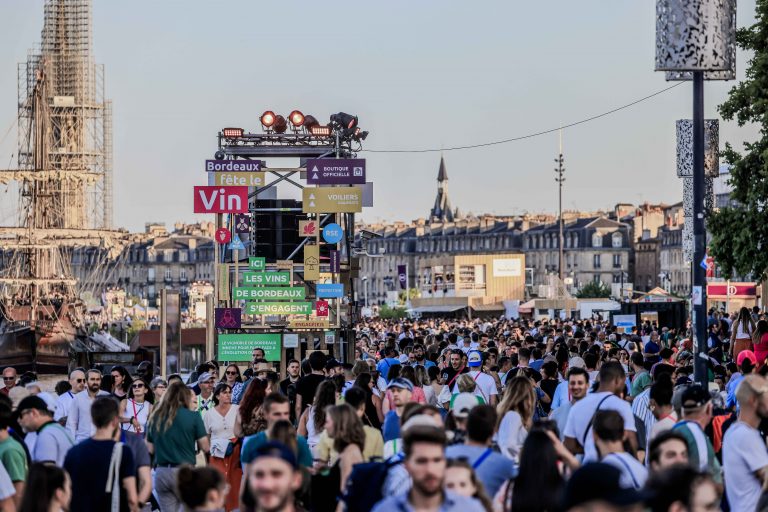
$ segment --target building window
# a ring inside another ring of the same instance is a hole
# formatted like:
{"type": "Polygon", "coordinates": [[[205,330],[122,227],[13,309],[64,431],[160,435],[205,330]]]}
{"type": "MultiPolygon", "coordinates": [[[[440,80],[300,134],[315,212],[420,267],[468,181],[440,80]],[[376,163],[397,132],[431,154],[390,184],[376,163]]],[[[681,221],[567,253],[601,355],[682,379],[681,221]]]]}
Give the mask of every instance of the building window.
{"type": "Polygon", "coordinates": [[[620,232],[614,232],[612,236],[612,247],[614,248],[618,248],[622,247],[623,243],[623,238],[620,232]]]}
{"type": "Polygon", "coordinates": [[[601,268],[601,255],[599,254],[594,254],[593,257],[593,268],[597,269],[601,268]]]}
{"type": "Polygon", "coordinates": [[[597,232],[592,235],[592,246],[595,247],[602,247],[603,238],[601,234],[597,232]]]}
{"type": "Polygon", "coordinates": [[[172,275],[170,267],[169,269],[166,269],[164,275],[165,280],[169,281],[172,279],[172,275]]]}
{"type": "Polygon", "coordinates": [[[188,260],[188,251],[186,250],[181,250],[178,252],[179,262],[187,262],[188,260]]]}
{"type": "Polygon", "coordinates": [[[595,274],[593,277],[593,282],[598,283],[602,282],[599,274],[595,274]]]}
{"type": "Polygon", "coordinates": [[[182,268],[181,270],[180,268],[180,272],[179,276],[181,281],[186,281],[187,279],[187,273],[186,269],[182,268]]]}
{"type": "Polygon", "coordinates": [[[622,263],[622,259],[621,254],[614,254],[613,257],[613,267],[616,268],[621,268],[622,263]]]}
{"type": "Polygon", "coordinates": [[[573,234],[572,242],[572,246],[573,248],[577,248],[579,245],[579,241],[578,234],[573,234]]]}

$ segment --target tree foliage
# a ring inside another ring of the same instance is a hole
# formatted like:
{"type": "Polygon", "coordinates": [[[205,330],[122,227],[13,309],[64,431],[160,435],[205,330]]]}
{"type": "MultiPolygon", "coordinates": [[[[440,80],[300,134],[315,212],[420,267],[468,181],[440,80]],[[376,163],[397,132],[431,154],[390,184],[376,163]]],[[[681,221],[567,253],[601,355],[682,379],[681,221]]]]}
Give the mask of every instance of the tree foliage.
{"type": "Polygon", "coordinates": [[[756,0],[756,24],[737,30],[737,46],[753,54],[747,65],[746,79],[732,88],[727,99],[718,109],[723,120],[736,121],[738,125],[755,124],[760,128],[760,137],[758,141],[744,143],[743,153],[736,151],[728,142],[722,155],[731,168],[729,182],[733,188],[731,197],[737,203],[711,213],[708,219],[708,229],[712,236],[709,252],[726,278],[732,277],[734,273],[751,276],[761,282],[765,279],[768,266],[768,48],[768,0],[756,0]]]}
{"type": "Polygon", "coordinates": [[[611,294],[611,289],[601,281],[590,281],[579,289],[576,294],[577,298],[609,298],[611,294]]]}

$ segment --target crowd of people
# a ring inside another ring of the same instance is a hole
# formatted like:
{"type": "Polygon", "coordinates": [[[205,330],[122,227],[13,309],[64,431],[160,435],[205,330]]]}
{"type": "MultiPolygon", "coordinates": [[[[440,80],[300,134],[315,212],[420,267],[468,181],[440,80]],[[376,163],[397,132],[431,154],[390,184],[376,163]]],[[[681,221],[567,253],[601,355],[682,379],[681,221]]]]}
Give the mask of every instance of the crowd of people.
{"type": "Polygon", "coordinates": [[[19,376],[13,367],[3,369],[4,388],[0,388],[0,510],[39,511],[344,511],[665,511],[768,511],[768,378],[768,323],[760,312],[743,309],[734,316],[710,311],[707,354],[696,355],[688,332],[645,323],[624,333],[603,320],[367,320],[356,327],[355,361],[343,363],[320,351],[310,351],[305,359],[286,361],[286,375],[279,375],[262,348],[254,348],[250,364],[202,362],[186,383],[179,374],[155,378],[153,365],[142,363],[133,373],[118,365],[105,374],[97,369],[76,369],[50,393],[28,374],[19,376]],[[693,382],[694,358],[706,358],[710,385],[693,382]]]}

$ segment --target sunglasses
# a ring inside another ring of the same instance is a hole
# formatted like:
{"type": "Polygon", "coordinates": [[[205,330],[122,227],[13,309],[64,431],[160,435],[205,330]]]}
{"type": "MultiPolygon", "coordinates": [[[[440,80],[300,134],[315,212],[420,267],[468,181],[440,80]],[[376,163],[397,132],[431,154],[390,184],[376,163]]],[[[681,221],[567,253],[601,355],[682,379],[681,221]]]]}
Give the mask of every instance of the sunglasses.
{"type": "Polygon", "coordinates": [[[83,378],[77,378],[79,379],[75,379],[76,383],[84,383],[86,380],[83,378]]]}
{"type": "Polygon", "coordinates": [[[229,375],[236,375],[239,373],[235,371],[226,371],[226,374],[229,375]]]}
{"type": "Polygon", "coordinates": [[[144,384],[140,383],[138,384],[134,384],[131,386],[133,390],[134,389],[139,389],[144,388],[144,384]]]}
{"type": "Polygon", "coordinates": [[[14,377],[3,377],[3,380],[6,381],[15,381],[16,378],[14,377]]]}

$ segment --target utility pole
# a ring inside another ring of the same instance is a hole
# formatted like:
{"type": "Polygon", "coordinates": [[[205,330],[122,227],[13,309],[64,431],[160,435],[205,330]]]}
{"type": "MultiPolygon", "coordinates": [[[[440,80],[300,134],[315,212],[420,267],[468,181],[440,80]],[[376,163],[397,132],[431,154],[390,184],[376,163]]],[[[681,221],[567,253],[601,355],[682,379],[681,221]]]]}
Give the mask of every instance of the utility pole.
{"type": "Polygon", "coordinates": [[[558,265],[558,275],[561,282],[562,282],[564,275],[564,251],[563,253],[564,239],[563,231],[564,229],[562,211],[562,197],[563,183],[566,179],[563,175],[565,170],[562,144],[562,128],[559,133],[559,156],[554,160],[558,165],[555,169],[557,176],[555,179],[559,186],[558,222],[559,226],[558,245],[559,254],[558,265]]]}

